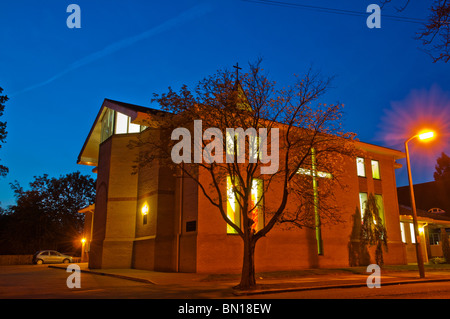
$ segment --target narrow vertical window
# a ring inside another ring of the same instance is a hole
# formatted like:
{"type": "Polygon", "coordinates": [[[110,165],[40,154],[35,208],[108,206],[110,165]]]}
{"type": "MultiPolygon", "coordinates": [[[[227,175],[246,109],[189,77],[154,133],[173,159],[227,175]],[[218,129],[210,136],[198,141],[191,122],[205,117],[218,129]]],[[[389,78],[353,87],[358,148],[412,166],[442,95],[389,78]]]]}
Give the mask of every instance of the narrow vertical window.
{"type": "Polygon", "coordinates": [[[361,223],[363,220],[364,212],[366,207],[366,203],[368,198],[368,194],[366,193],[359,193],[360,207],[361,219],[361,223]]]}
{"type": "MultiPolygon", "coordinates": [[[[234,179],[234,184],[233,186],[233,181],[231,176],[227,176],[227,216],[233,223],[239,227],[240,227],[240,208],[237,195],[234,188],[234,185],[236,185],[236,181],[234,179]]],[[[230,234],[236,234],[237,232],[232,226],[227,223],[227,233],[230,234]]]]}
{"type": "Polygon", "coordinates": [[[401,234],[402,242],[405,243],[406,243],[406,238],[405,229],[404,222],[400,222],[400,226],[401,234]]]}
{"type": "Polygon", "coordinates": [[[251,198],[251,204],[252,212],[251,217],[253,221],[252,228],[256,232],[264,227],[263,202],[263,180],[259,179],[252,179],[251,198]]]}
{"type": "Polygon", "coordinates": [[[384,225],[385,225],[385,221],[384,204],[382,195],[378,194],[375,194],[375,198],[379,214],[379,216],[383,224],[384,225]]]}
{"type": "Polygon", "coordinates": [[[107,108],[101,122],[101,142],[103,142],[107,139],[113,134],[114,118],[114,111],[108,108],[107,108]]]}
{"type": "Polygon", "coordinates": [[[380,175],[379,162],[376,160],[372,160],[371,163],[372,171],[372,175],[373,179],[380,179],[380,175]]]}
{"type": "Polygon", "coordinates": [[[365,177],[366,175],[365,171],[365,167],[364,158],[358,157],[356,158],[357,170],[357,175],[361,177],[365,177]]]}
{"type": "Polygon", "coordinates": [[[409,223],[410,229],[411,241],[414,245],[416,242],[415,233],[414,229],[414,225],[413,223],[409,223]]]}

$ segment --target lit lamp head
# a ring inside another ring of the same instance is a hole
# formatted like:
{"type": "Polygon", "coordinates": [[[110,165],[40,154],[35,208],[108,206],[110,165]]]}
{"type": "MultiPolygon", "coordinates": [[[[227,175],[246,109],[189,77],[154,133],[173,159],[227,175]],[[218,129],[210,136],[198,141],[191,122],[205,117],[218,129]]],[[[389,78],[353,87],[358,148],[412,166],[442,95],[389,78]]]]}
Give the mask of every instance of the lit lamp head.
{"type": "Polygon", "coordinates": [[[81,241],[82,245],[83,244],[86,242],[86,238],[82,238],[81,241]]]}
{"type": "Polygon", "coordinates": [[[418,136],[420,140],[425,141],[423,140],[428,140],[434,137],[435,133],[432,131],[425,131],[427,132],[420,133],[418,136]]]}

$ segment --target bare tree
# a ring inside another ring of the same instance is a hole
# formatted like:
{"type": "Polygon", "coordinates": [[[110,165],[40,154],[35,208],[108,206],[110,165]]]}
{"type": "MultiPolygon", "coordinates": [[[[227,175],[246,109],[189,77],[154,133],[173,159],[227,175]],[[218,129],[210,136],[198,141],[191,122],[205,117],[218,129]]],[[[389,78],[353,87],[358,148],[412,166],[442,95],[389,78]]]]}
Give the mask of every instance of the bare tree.
{"type": "MultiPolygon", "coordinates": [[[[430,8],[430,12],[428,16],[427,21],[423,26],[416,34],[416,38],[422,42],[424,48],[423,50],[430,55],[434,62],[442,61],[446,63],[450,60],[450,0],[434,0],[430,8]]],[[[404,11],[409,4],[410,0],[404,0],[401,7],[395,7],[398,12],[404,11]]],[[[383,0],[382,3],[383,6],[393,1],[391,0],[383,0]]]]}
{"type": "Polygon", "coordinates": [[[147,135],[133,145],[141,148],[137,166],[144,166],[154,162],[169,167],[175,172],[181,172],[195,181],[203,194],[216,209],[214,213],[219,213],[232,230],[242,238],[244,251],[241,279],[238,288],[247,289],[256,286],[254,254],[257,241],[271,231],[276,224],[285,224],[316,229],[323,223],[341,223],[340,212],[333,197],[336,186],[345,187],[340,178],[343,174],[342,161],[354,154],[353,134],[343,132],[341,125],[342,105],[338,104],[329,105],[318,103],[318,99],[326,93],[330,86],[331,78],[324,78],[310,70],[302,77],[296,77],[296,82],[288,88],[280,89],[264,75],[259,61],[250,65],[248,73],[238,75],[237,71],[221,70],[199,82],[192,92],[184,85],[178,94],[170,88],[167,94],[155,95],[154,99],[166,113],[147,123],[151,130],[147,135]],[[195,131],[195,120],[202,120],[201,141],[189,141],[189,147],[177,148],[182,141],[172,135],[177,128],[185,128],[190,132],[195,131]],[[261,208],[263,198],[255,199],[252,193],[256,180],[263,193],[276,192],[278,201],[264,202],[261,208]],[[233,220],[229,214],[230,197],[235,202],[240,215],[238,219],[233,220]],[[264,173],[273,163],[264,162],[263,154],[270,154],[273,161],[278,160],[276,171],[264,173]],[[265,128],[268,136],[258,135],[256,143],[254,138],[244,135],[250,131],[260,132],[265,128]],[[313,187],[313,181],[320,173],[326,176],[318,187],[313,187]],[[264,223],[255,219],[255,211],[264,210],[264,223]],[[175,163],[172,156],[175,148],[184,161],[175,163]],[[227,134],[229,128],[234,128],[238,135],[227,134]],[[198,162],[198,156],[202,150],[203,158],[198,162]]]}

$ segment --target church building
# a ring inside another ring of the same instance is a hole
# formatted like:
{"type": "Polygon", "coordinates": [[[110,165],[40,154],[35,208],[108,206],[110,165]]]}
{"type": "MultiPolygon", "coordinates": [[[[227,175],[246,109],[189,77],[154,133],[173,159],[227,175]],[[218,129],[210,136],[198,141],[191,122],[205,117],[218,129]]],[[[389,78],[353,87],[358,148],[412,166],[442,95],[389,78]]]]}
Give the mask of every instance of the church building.
{"type": "MultiPolygon", "coordinates": [[[[96,203],[81,212],[89,212],[89,222],[85,224],[85,252],[88,257],[90,268],[129,268],[175,272],[220,273],[238,273],[242,266],[243,242],[227,224],[219,213],[214,213],[215,208],[206,198],[195,182],[187,177],[175,176],[166,166],[156,165],[143,169],[132,169],[136,161],[138,149],[128,147],[130,140],[137,139],[148,131],[146,126],[154,115],[164,113],[156,109],[105,99],[79,154],[78,164],[92,166],[97,175],[96,203]]],[[[384,264],[406,264],[405,244],[402,240],[396,184],[395,169],[401,167],[396,161],[406,156],[403,152],[362,142],[354,142],[364,155],[341,164],[345,167],[347,190],[337,190],[337,198],[346,208],[341,217],[344,222],[333,225],[324,225],[321,233],[323,250],[318,252],[314,229],[304,228],[283,229],[275,226],[268,234],[257,242],[255,253],[256,272],[313,268],[345,267],[354,265],[352,248],[360,241],[355,235],[355,211],[363,209],[369,194],[374,194],[380,212],[380,216],[387,230],[388,250],[384,254],[384,264]]],[[[258,223],[264,223],[264,207],[260,207],[258,223]]],[[[255,187],[255,196],[264,196],[267,202],[274,194],[259,194],[255,187]]]]}

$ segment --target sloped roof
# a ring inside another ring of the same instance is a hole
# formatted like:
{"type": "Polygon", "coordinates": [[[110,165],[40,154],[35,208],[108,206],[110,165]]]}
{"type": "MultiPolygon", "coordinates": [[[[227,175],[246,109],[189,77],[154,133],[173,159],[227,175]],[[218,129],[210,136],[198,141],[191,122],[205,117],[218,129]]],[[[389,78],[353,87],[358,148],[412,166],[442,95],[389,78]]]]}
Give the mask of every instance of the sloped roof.
{"type": "Polygon", "coordinates": [[[141,124],[143,120],[147,119],[153,115],[161,114],[166,112],[155,109],[138,105],[108,99],[104,99],[101,107],[96,117],[89,133],[79,154],[77,162],[79,164],[97,166],[99,148],[101,136],[101,120],[106,111],[107,108],[120,112],[130,117],[132,123],[141,124]]]}
{"type": "MultiPolygon", "coordinates": [[[[431,223],[438,227],[450,227],[450,217],[444,214],[436,213],[431,213],[427,211],[420,209],[416,208],[417,218],[419,222],[424,222],[431,223]]],[[[406,219],[412,220],[412,211],[411,207],[404,205],[399,205],[399,214],[403,220],[406,219]]]]}

